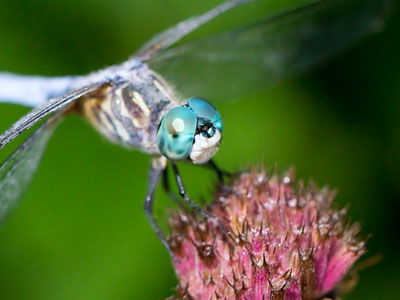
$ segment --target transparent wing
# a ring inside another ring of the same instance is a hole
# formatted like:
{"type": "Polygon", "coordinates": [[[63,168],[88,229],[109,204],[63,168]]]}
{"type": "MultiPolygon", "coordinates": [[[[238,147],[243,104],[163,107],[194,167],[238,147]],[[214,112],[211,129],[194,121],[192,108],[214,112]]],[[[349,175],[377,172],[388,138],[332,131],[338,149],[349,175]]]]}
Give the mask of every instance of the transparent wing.
{"type": "Polygon", "coordinates": [[[245,94],[256,89],[265,88],[283,78],[305,70],[318,63],[369,33],[379,30],[383,27],[383,20],[389,6],[389,1],[383,0],[324,0],[304,7],[293,10],[241,28],[211,36],[168,49],[160,52],[149,61],[150,66],[157,71],[176,87],[177,92],[186,97],[195,96],[205,97],[213,101],[228,100],[245,94]]]}
{"type": "Polygon", "coordinates": [[[0,165],[0,223],[2,223],[5,218],[18,203],[19,198],[29,183],[37,167],[45,147],[53,131],[56,120],[52,119],[52,120],[49,119],[39,127],[10,155],[4,163],[0,165]]]}
{"type": "Polygon", "coordinates": [[[240,5],[255,0],[232,0],[224,2],[220,5],[201,15],[193,17],[179,23],[156,36],[140,48],[137,54],[138,56],[143,57],[149,58],[159,51],[163,49],[167,48],[195,30],[204,24],[217,17],[227,11],[240,5]]]}
{"type": "Polygon", "coordinates": [[[41,105],[34,109],[29,113],[16,122],[12,127],[0,136],[0,149],[2,148],[11,141],[24,131],[28,129],[38,122],[43,118],[50,114],[65,108],[78,99],[87,94],[94,91],[106,82],[99,82],[87,86],[77,90],[65,96],[53,99],[41,105]]]}
{"type": "Polygon", "coordinates": [[[75,78],[70,76],[62,77],[50,77],[38,76],[20,75],[9,73],[4,73],[0,73],[0,102],[5,102],[24,105],[33,107],[41,104],[52,98],[58,97],[66,93],[71,84],[75,78]]]}

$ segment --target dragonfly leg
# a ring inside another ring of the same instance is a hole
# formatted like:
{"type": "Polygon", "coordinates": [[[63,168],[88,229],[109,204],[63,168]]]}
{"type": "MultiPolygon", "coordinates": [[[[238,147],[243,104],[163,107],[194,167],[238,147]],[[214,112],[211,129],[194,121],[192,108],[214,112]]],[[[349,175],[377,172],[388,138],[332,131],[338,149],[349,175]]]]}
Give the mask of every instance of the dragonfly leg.
{"type": "Polygon", "coordinates": [[[166,159],[163,157],[153,158],[152,164],[150,168],[149,178],[147,192],[143,206],[147,217],[151,225],[157,236],[162,243],[166,248],[170,255],[173,256],[172,252],[166,237],[157,223],[153,213],[154,193],[158,183],[159,182],[164,171],[166,166],[166,159]]]}
{"type": "Polygon", "coordinates": [[[183,199],[191,208],[199,213],[206,218],[212,219],[217,222],[218,226],[219,226],[223,233],[230,236],[231,235],[230,231],[226,229],[226,228],[222,222],[219,218],[204,210],[199,206],[195,203],[191,201],[189,197],[183,184],[183,182],[176,164],[175,162],[171,161],[171,165],[173,169],[180,194],[183,199]]]}
{"type": "Polygon", "coordinates": [[[224,184],[224,176],[231,177],[233,174],[224,170],[223,170],[220,168],[218,166],[215,162],[214,160],[211,160],[207,163],[208,167],[209,167],[214,170],[217,174],[218,178],[220,182],[220,183],[224,184]]]}
{"type": "Polygon", "coordinates": [[[178,195],[177,195],[171,191],[171,188],[169,182],[168,170],[168,166],[166,166],[163,172],[163,177],[162,181],[163,187],[167,194],[169,198],[171,198],[174,202],[179,203],[181,203],[181,200],[178,195]]]}
{"type": "Polygon", "coordinates": [[[224,178],[227,177],[228,177],[229,180],[234,174],[234,173],[229,172],[219,168],[217,164],[216,164],[214,160],[210,160],[207,164],[206,166],[209,168],[210,168],[216,172],[220,183],[221,189],[227,192],[228,192],[232,191],[230,187],[229,186],[225,184],[224,178]]]}

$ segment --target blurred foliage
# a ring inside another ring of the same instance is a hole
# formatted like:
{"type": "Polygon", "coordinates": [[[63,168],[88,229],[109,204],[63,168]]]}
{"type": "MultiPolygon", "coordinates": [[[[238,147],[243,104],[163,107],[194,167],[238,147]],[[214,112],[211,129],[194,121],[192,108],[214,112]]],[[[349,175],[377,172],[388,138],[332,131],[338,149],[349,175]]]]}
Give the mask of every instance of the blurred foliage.
{"type": "MultiPolygon", "coordinates": [[[[360,282],[347,299],[394,299],[398,293],[400,267],[398,229],[400,161],[400,42],[399,38],[400,15],[394,12],[382,33],[369,37],[312,72],[287,80],[270,90],[250,95],[238,102],[218,106],[225,123],[224,142],[215,160],[225,169],[239,169],[262,162],[268,167],[276,163],[284,170],[292,165],[296,167],[299,177],[312,179],[321,185],[328,184],[339,191],[336,204],[340,206],[348,205],[351,218],[361,222],[364,235],[373,234],[368,243],[369,252],[364,258],[381,253],[384,261],[361,272],[360,282]]],[[[51,141],[36,175],[20,206],[0,230],[0,299],[160,299],[171,294],[176,281],[167,253],[155,237],[142,211],[142,201],[145,194],[149,157],[139,152],[130,151],[108,143],[77,115],[67,118],[59,127],[51,141]]],[[[152,0],[95,0],[25,0],[9,1],[3,0],[0,6],[0,69],[19,73],[53,75],[85,73],[123,60],[155,33],[187,17],[212,7],[216,1],[152,0]]],[[[209,171],[182,164],[182,173],[190,194],[195,198],[207,197],[203,190],[212,191],[216,176],[209,171]]],[[[0,108],[0,130],[5,129],[29,109],[2,104],[0,108]]],[[[298,4],[298,0],[270,1],[270,12],[298,4]]],[[[0,153],[1,160],[15,147],[15,143],[0,153]]],[[[162,205],[169,201],[160,190],[157,195],[162,205]]],[[[159,204],[158,211],[165,209],[159,204]]]]}

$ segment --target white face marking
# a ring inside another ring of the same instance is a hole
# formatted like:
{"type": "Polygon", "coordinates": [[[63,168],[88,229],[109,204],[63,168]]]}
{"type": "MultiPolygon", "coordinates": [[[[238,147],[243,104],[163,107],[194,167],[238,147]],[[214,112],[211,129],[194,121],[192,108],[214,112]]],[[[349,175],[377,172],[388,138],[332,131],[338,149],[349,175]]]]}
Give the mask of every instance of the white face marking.
{"type": "Polygon", "coordinates": [[[184,122],[181,118],[177,118],[173,120],[172,125],[175,132],[179,133],[184,131],[185,126],[184,122]]]}
{"type": "Polygon", "coordinates": [[[221,134],[217,128],[213,137],[208,138],[199,134],[195,135],[195,143],[194,143],[190,154],[190,158],[194,164],[202,164],[208,162],[217,151],[219,147],[219,143],[221,139],[221,134]]]}

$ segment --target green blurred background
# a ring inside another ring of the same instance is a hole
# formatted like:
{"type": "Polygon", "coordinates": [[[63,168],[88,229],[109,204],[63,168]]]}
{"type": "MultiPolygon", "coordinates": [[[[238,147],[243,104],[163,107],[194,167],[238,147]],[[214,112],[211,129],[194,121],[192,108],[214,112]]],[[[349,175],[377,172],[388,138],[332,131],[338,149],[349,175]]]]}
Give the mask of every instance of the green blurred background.
{"type": "MultiPolygon", "coordinates": [[[[400,171],[400,15],[394,11],[383,32],[358,42],[354,46],[310,72],[284,81],[270,90],[251,95],[233,104],[222,104],[218,106],[225,123],[224,142],[215,160],[225,169],[237,169],[261,163],[268,167],[277,163],[282,170],[295,165],[298,177],[314,179],[319,185],[328,185],[339,190],[336,202],[339,206],[348,205],[350,218],[361,222],[364,235],[371,234],[366,257],[383,254],[382,262],[361,272],[360,282],[346,299],[400,299],[399,221],[400,171]]],[[[20,206],[0,230],[0,299],[161,299],[171,294],[176,281],[168,256],[151,229],[142,210],[142,201],[145,194],[149,157],[139,152],[127,150],[108,143],[78,116],[70,116],[60,125],[50,142],[34,179],[20,206]]],[[[124,60],[137,48],[157,32],[191,15],[202,12],[215,5],[215,0],[190,1],[178,0],[61,0],[0,0],[0,69],[18,73],[52,75],[83,74],[124,60]]],[[[193,197],[207,196],[203,190],[212,191],[215,176],[209,171],[184,164],[182,171],[188,190],[193,197]]],[[[3,104],[0,108],[0,132],[29,110],[23,107],[3,104]]],[[[270,0],[270,13],[299,4],[296,0],[270,0]]],[[[15,143],[0,153],[2,160],[16,147],[15,143]]],[[[160,191],[157,196],[161,203],[168,201],[160,191]]]]}

